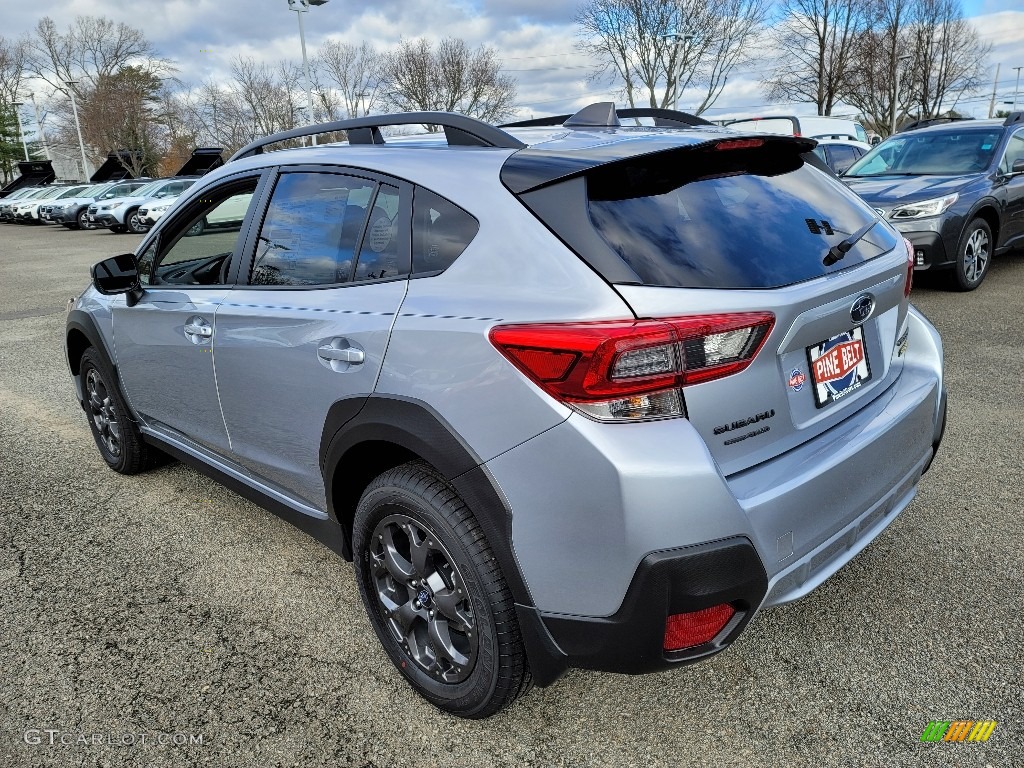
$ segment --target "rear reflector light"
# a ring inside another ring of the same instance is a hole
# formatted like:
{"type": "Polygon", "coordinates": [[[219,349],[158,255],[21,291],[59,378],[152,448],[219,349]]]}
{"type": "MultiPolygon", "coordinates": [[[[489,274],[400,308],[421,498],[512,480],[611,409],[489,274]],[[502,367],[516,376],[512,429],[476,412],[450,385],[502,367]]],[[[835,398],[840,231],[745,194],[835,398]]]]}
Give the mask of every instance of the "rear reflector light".
{"type": "Polygon", "coordinates": [[[772,313],[738,313],[649,320],[630,320],[583,323],[494,326],[489,335],[492,342],[517,368],[556,399],[595,419],[611,421],[629,421],[685,415],[680,388],[738,373],[746,368],[761,349],[774,323],[772,313]]]}
{"type": "Polygon", "coordinates": [[[761,147],[764,143],[764,139],[738,139],[734,140],[729,140],[719,141],[715,146],[715,150],[725,150],[744,149],[761,147]]]}
{"type": "Polygon", "coordinates": [[[678,651],[698,646],[710,641],[722,630],[735,614],[734,608],[728,604],[721,604],[699,611],[672,615],[667,618],[664,637],[663,648],[666,652],[678,651]]]}
{"type": "Polygon", "coordinates": [[[908,262],[906,278],[904,289],[904,296],[909,297],[912,288],[913,276],[915,265],[915,250],[913,244],[904,237],[904,241],[908,256],[908,262]]]}

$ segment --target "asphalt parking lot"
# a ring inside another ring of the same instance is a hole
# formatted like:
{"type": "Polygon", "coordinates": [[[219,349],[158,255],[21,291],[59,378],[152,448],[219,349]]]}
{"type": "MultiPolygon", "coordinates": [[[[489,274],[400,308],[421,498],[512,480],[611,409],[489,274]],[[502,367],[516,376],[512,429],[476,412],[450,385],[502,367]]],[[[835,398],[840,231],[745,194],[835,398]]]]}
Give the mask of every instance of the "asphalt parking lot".
{"type": "Polygon", "coordinates": [[[1024,624],[1020,619],[1024,584],[1024,376],[1024,253],[997,259],[982,288],[971,294],[946,293],[918,276],[913,300],[939,328],[945,341],[950,408],[945,444],[911,507],[856,560],[804,601],[768,611],[726,652],[697,666],[640,678],[575,671],[486,722],[465,722],[441,714],[412,692],[384,656],[364,616],[350,566],[305,535],[193,470],[174,464],[129,479],[109,472],[96,450],[62,358],[64,302],[85,285],[92,262],[134,248],[138,237],[0,224],[0,766],[578,766],[715,765],[728,766],[1024,766],[1024,624]],[[922,731],[930,720],[997,720],[988,743],[920,743],[922,731]]]}

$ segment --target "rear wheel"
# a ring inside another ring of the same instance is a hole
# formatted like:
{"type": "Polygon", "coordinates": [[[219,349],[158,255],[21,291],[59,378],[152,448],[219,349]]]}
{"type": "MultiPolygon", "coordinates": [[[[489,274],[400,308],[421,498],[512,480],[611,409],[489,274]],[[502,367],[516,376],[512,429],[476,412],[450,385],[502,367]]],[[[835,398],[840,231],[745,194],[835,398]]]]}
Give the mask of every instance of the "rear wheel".
{"type": "Polygon", "coordinates": [[[114,373],[102,355],[90,346],[81,356],[80,373],[86,412],[94,439],[101,455],[110,468],[119,473],[127,475],[136,474],[152,466],[160,454],[144,442],[137,426],[131,418],[125,402],[119,390],[114,373]]]}
{"type": "Polygon", "coordinates": [[[956,291],[971,291],[977,288],[986,276],[991,262],[993,247],[991,230],[987,222],[981,218],[976,218],[969,223],[962,236],[958,247],[957,256],[950,279],[951,285],[956,291]]]}
{"type": "Polygon", "coordinates": [[[427,464],[413,462],[386,471],[366,489],[357,507],[353,531],[356,574],[359,590],[373,627],[388,656],[411,685],[436,707],[464,718],[483,718],[502,710],[530,688],[531,679],[511,594],[475,518],[448,482],[427,464]]]}

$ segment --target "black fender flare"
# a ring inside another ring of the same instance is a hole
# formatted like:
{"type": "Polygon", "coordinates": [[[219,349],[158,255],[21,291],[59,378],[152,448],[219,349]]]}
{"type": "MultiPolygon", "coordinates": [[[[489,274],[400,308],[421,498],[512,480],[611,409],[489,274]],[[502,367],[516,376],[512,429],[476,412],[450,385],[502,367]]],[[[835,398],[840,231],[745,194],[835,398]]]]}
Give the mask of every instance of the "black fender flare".
{"type": "MultiPolygon", "coordinates": [[[[500,488],[480,458],[442,417],[427,404],[416,399],[394,395],[364,395],[338,400],[329,411],[321,441],[320,460],[325,486],[328,513],[341,530],[340,553],[349,560],[353,557],[348,509],[336,509],[335,478],[343,476],[345,466],[358,461],[360,444],[385,442],[427,461],[449,481],[473,513],[489,543],[514,599],[518,622],[535,684],[543,688],[558,679],[568,666],[566,656],[551,636],[533,602],[515,557],[512,545],[512,514],[500,488]]],[[[367,483],[373,478],[364,474],[367,483]]]]}
{"type": "MultiPolygon", "coordinates": [[[[337,401],[329,411],[321,441],[320,457],[329,515],[340,522],[345,516],[345,510],[336,509],[335,480],[346,456],[361,444],[373,442],[389,443],[427,461],[448,480],[473,512],[490,544],[517,604],[533,605],[513,552],[511,530],[512,515],[506,500],[481,459],[430,405],[416,399],[393,395],[362,395],[337,401]]],[[[351,535],[347,525],[342,525],[349,556],[351,556],[351,535]]]]}
{"type": "Polygon", "coordinates": [[[68,313],[64,335],[66,360],[72,375],[77,378],[78,374],[79,356],[73,354],[78,348],[72,346],[71,339],[72,330],[78,332],[88,341],[89,345],[99,350],[105,357],[119,380],[119,375],[114,356],[105,338],[99,329],[93,316],[82,310],[73,309],[68,313]]]}

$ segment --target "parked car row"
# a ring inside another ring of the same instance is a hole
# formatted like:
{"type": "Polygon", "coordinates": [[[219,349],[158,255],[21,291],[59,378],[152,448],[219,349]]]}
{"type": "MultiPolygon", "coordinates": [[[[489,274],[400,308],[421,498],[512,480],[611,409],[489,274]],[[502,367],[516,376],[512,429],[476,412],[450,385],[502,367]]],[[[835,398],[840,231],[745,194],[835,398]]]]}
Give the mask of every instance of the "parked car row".
{"type": "Polygon", "coordinates": [[[137,179],[113,181],[91,185],[49,185],[21,189],[0,201],[0,221],[30,224],[59,224],[69,229],[85,229],[106,228],[114,232],[145,233],[160,215],[172,205],[175,199],[199,178],[175,176],[161,179],[137,179]]]}

